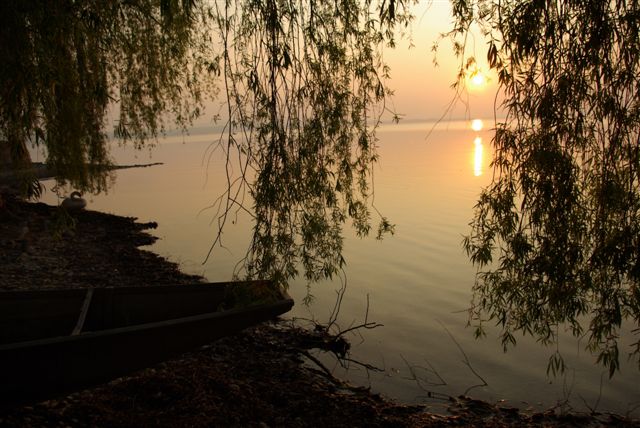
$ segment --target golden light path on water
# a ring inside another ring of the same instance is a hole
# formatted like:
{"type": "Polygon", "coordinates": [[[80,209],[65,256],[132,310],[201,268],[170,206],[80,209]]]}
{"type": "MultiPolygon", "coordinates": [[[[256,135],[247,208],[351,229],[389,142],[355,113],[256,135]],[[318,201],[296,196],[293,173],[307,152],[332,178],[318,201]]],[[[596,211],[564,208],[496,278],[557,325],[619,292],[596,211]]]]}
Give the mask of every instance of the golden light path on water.
{"type": "Polygon", "coordinates": [[[483,146],[481,137],[476,137],[474,141],[475,148],[474,149],[474,175],[477,177],[482,175],[483,171],[483,146]]]}
{"type": "MultiPolygon", "coordinates": [[[[479,135],[474,140],[474,176],[478,177],[482,175],[483,171],[483,148],[482,139],[479,135]]],[[[477,132],[481,131],[484,127],[483,121],[480,119],[473,119],[470,126],[472,130],[477,132]]]]}

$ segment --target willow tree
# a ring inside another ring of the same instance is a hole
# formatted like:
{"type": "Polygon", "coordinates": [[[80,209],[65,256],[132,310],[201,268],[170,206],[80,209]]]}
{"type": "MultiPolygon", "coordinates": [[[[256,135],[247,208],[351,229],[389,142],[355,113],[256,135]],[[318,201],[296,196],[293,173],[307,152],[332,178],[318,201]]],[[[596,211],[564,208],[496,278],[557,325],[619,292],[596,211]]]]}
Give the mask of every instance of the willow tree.
{"type": "MultiPolygon", "coordinates": [[[[463,37],[480,28],[488,41],[486,57],[497,74],[504,101],[505,119],[496,124],[493,182],[480,194],[470,235],[464,241],[472,261],[480,266],[474,290],[472,317],[480,335],[486,319],[498,321],[504,346],[515,343],[515,331],[531,334],[544,343],[558,343],[558,329],[567,327],[577,337],[587,336],[589,348],[598,355],[598,360],[613,374],[619,367],[618,339],[625,319],[638,336],[640,321],[640,89],[640,2],[627,0],[467,1],[452,1],[457,22],[453,35],[458,36],[460,52],[464,52],[463,37]]],[[[558,352],[549,360],[552,371],[564,368],[558,352]]],[[[637,361],[640,354],[640,340],[630,350],[637,361]]]]}
{"type": "MultiPolygon", "coordinates": [[[[350,222],[359,236],[370,233],[373,208],[371,182],[373,165],[377,159],[375,129],[386,108],[385,102],[390,93],[384,82],[389,75],[382,56],[383,47],[393,43],[393,25],[407,25],[411,18],[400,1],[378,2],[353,0],[325,1],[294,0],[230,1],[216,9],[222,41],[224,81],[228,103],[226,128],[221,143],[227,154],[229,192],[218,201],[220,230],[233,211],[250,203],[254,224],[252,243],[242,267],[246,275],[270,277],[281,283],[299,274],[300,265],[306,279],[311,282],[333,277],[343,267],[342,246],[344,224],[350,222]]],[[[380,215],[377,236],[393,229],[388,221],[380,215]]]]}
{"type": "MultiPolygon", "coordinates": [[[[163,113],[170,112],[180,126],[185,126],[199,114],[203,96],[211,93],[210,81],[206,75],[214,62],[207,59],[207,35],[199,21],[205,16],[197,0],[142,0],[122,1],[64,0],[52,2],[40,0],[27,1],[9,0],[0,3],[0,138],[8,149],[11,168],[18,171],[27,169],[30,159],[27,148],[30,143],[46,151],[46,162],[61,183],[67,182],[81,190],[98,191],[105,188],[110,159],[107,144],[107,118],[111,108],[116,118],[116,134],[139,147],[154,139],[164,128],[163,113]]],[[[37,179],[23,176],[23,192],[29,196],[39,192],[37,179]]]]}

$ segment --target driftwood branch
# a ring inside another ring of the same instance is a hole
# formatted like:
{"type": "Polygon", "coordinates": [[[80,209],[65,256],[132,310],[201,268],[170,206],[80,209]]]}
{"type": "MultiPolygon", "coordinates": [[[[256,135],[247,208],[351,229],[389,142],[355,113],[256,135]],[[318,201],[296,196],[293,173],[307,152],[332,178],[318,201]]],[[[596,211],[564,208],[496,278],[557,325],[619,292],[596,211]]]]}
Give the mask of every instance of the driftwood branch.
{"type": "MultiPolygon", "coordinates": [[[[16,170],[11,167],[11,165],[5,165],[0,168],[0,185],[13,185],[22,177],[28,175],[40,180],[54,179],[57,174],[56,170],[41,162],[32,162],[30,168],[16,170]]],[[[97,167],[102,167],[106,170],[114,170],[134,168],[142,168],[160,165],[164,164],[156,161],[156,163],[123,165],[105,165],[103,166],[97,165],[97,167]]]]}

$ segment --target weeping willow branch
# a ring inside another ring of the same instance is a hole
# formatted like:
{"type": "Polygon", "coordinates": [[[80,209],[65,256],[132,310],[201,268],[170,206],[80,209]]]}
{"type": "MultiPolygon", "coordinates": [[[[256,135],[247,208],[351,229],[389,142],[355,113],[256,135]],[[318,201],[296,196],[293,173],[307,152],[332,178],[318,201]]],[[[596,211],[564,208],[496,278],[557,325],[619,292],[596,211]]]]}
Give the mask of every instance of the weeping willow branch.
{"type": "MultiPolygon", "coordinates": [[[[112,111],[116,114],[115,135],[126,142],[131,142],[138,148],[148,144],[164,131],[166,113],[170,113],[179,127],[185,129],[201,112],[203,101],[216,94],[212,79],[216,61],[211,61],[208,28],[202,21],[207,16],[200,2],[193,0],[139,0],[107,2],[65,0],[53,2],[37,0],[28,2],[10,1],[0,3],[0,55],[4,58],[0,72],[0,140],[6,140],[10,149],[11,167],[16,170],[26,169],[30,162],[28,145],[45,152],[47,166],[54,170],[59,184],[69,183],[80,190],[98,192],[105,189],[108,183],[108,170],[102,167],[111,163],[108,146],[107,117],[112,111]]],[[[36,189],[37,177],[31,175],[27,188],[36,189]]],[[[25,196],[38,196],[32,191],[25,196]]]]}
{"type": "MultiPolygon", "coordinates": [[[[530,334],[547,344],[558,342],[557,326],[566,327],[574,336],[588,335],[588,345],[612,376],[619,367],[618,339],[624,319],[636,328],[640,323],[640,46],[638,37],[640,4],[626,1],[483,1],[454,1],[454,11],[457,21],[453,36],[464,37],[473,23],[487,36],[487,61],[496,72],[505,98],[502,108],[507,117],[496,125],[493,166],[495,173],[492,183],[483,191],[476,206],[470,233],[463,243],[470,258],[480,269],[475,286],[471,320],[482,335],[483,319],[495,320],[502,328],[503,345],[515,344],[514,331],[530,334]]],[[[631,351],[640,365],[640,339],[631,351]]]]}
{"type": "MultiPolygon", "coordinates": [[[[371,230],[372,204],[372,170],[377,159],[375,130],[387,108],[386,101],[390,93],[384,82],[389,76],[382,57],[382,46],[392,42],[391,24],[409,23],[410,17],[406,12],[398,13],[396,2],[391,2],[393,20],[389,20],[388,4],[382,23],[380,10],[368,1],[283,1],[267,0],[259,2],[228,1],[216,11],[224,51],[223,68],[228,118],[221,143],[225,150],[228,187],[218,211],[219,224],[223,227],[229,214],[249,204],[254,217],[253,239],[241,269],[247,277],[269,277],[282,284],[302,272],[308,282],[333,278],[343,267],[343,228],[349,221],[359,236],[367,236],[371,230]]],[[[379,237],[393,230],[393,226],[382,216],[378,228],[379,237]]]]}

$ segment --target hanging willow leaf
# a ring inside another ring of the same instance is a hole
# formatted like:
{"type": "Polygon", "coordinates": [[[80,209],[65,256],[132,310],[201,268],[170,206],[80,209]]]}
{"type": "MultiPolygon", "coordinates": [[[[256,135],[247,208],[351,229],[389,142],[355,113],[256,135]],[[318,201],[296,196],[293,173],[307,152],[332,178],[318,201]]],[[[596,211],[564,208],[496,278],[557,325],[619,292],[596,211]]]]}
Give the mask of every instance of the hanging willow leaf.
{"type": "MultiPolygon", "coordinates": [[[[371,191],[372,169],[377,156],[375,131],[390,92],[385,86],[381,50],[390,40],[389,28],[394,24],[407,22],[411,18],[404,12],[400,15],[393,1],[390,9],[393,19],[380,23],[378,19],[380,12],[369,2],[347,0],[338,2],[265,0],[258,2],[230,1],[217,9],[218,27],[223,36],[225,77],[229,119],[223,144],[227,153],[240,153],[240,157],[229,157],[228,171],[240,171],[240,176],[230,176],[226,202],[221,201],[220,225],[224,225],[229,212],[245,202],[242,195],[249,195],[253,206],[247,210],[254,214],[253,242],[242,267],[248,277],[270,277],[284,284],[302,270],[306,279],[311,282],[334,277],[343,266],[343,227],[349,219],[358,235],[365,236],[369,233],[372,212],[371,191]]],[[[387,219],[380,218],[379,237],[394,229],[387,219]]]]}
{"type": "MultiPolygon", "coordinates": [[[[618,340],[624,321],[633,328],[640,324],[638,267],[640,263],[640,45],[638,37],[640,10],[639,2],[586,0],[582,1],[453,1],[457,21],[456,26],[464,35],[474,23],[489,37],[487,59],[498,74],[505,118],[496,124],[493,163],[496,173],[492,183],[481,194],[464,248],[480,269],[474,289],[472,322],[480,326],[487,318],[498,322],[507,338],[515,329],[549,343],[557,342],[556,326],[564,326],[576,336],[587,335],[589,349],[598,354],[598,360],[613,375],[619,367],[618,340]],[[472,9],[484,11],[474,16],[472,9]]],[[[564,362],[555,356],[548,367],[552,373],[563,370],[564,362]]],[[[633,351],[635,360],[640,363],[640,340],[633,351]]]]}
{"type": "Polygon", "coordinates": [[[107,144],[107,116],[111,108],[117,112],[116,135],[141,147],[164,131],[163,114],[169,112],[180,126],[187,127],[199,113],[203,100],[215,94],[203,54],[210,55],[206,30],[195,19],[197,8],[195,0],[78,1],[0,1],[0,54],[4,58],[0,67],[0,139],[6,140],[11,147],[15,170],[24,169],[29,163],[27,148],[30,143],[45,150],[47,166],[56,171],[59,183],[68,182],[80,190],[97,192],[106,188],[110,160],[107,144]]]}

